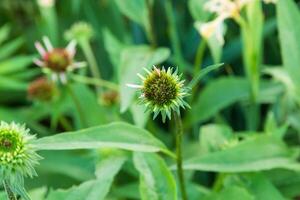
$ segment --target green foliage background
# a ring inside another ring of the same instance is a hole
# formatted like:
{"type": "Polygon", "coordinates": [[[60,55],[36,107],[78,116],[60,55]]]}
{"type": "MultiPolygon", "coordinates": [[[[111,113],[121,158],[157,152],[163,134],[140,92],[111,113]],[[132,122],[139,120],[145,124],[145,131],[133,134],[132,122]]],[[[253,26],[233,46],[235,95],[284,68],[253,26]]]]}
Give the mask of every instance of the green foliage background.
{"type": "MultiPolygon", "coordinates": [[[[232,20],[226,20],[225,46],[203,39],[193,25],[197,22],[205,22],[215,17],[203,9],[204,0],[57,0],[55,7],[43,7],[33,0],[0,0],[0,120],[24,123],[39,137],[36,144],[43,159],[37,169],[39,176],[25,181],[25,188],[33,200],[99,200],[103,199],[114,200],[121,199],[166,200],[181,199],[179,190],[174,157],[175,141],[173,120],[162,124],[160,117],[153,121],[150,113],[144,113],[144,107],[137,104],[137,93],[125,84],[140,82],[135,73],[143,73],[143,68],[150,69],[152,65],[177,67],[187,82],[194,86],[188,99],[191,109],[181,110],[184,128],[183,155],[187,192],[190,200],[253,200],[271,200],[296,199],[300,197],[300,166],[299,162],[300,104],[300,12],[297,2],[290,0],[280,0],[275,4],[263,4],[257,0],[241,14],[249,21],[248,28],[240,26],[232,20]],[[42,70],[31,62],[38,56],[33,44],[45,35],[49,37],[54,46],[63,47],[67,44],[65,33],[74,23],[84,21],[93,28],[93,38],[78,44],[76,60],[92,62],[94,56],[102,79],[94,79],[88,67],[75,72],[70,79],[70,85],[82,108],[81,117],[77,111],[76,105],[64,86],[58,86],[58,95],[52,102],[42,102],[28,99],[27,88],[34,79],[43,75],[42,70]],[[111,92],[115,93],[112,100],[106,96],[111,92]],[[80,123],[82,115],[87,124],[80,123]]],[[[0,199],[5,199],[5,193],[1,192],[0,199]]]]}

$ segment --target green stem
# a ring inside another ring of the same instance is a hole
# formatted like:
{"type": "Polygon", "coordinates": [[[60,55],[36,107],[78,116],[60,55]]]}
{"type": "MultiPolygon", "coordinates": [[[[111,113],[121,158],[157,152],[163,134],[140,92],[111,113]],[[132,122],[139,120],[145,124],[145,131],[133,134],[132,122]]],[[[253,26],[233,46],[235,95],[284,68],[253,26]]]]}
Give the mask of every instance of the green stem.
{"type": "Polygon", "coordinates": [[[202,63],[203,61],[204,54],[207,46],[207,44],[206,40],[202,39],[199,44],[197,50],[195,58],[194,67],[194,74],[198,74],[200,72],[202,63]]]}
{"type": "MultiPolygon", "coordinates": [[[[85,41],[80,42],[80,45],[87,60],[90,67],[91,72],[93,77],[97,79],[101,79],[101,75],[96,59],[89,42],[84,40],[85,41]]],[[[99,88],[97,88],[97,92],[100,93],[101,89],[99,88]]]]}
{"type": "Polygon", "coordinates": [[[17,200],[17,198],[10,188],[9,183],[8,185],[7,181],[4,180],[3,183],[5,191],[7,195],[7,199],[10,200],[17,200]]]}
{"type": "Polygon", "coordinates": [[[157,47],[157,43],[154,29],[154,23],[153,18],[154,20],[153,13],[153,2],[150,2],[154,0],[146,0],[147,10],[148,8],[148,13],[149,27],[145,28],[148,30],[146,30],[148,34],[149,39],[152,47],[154,48],[157,47]]]}
{"type": "Polygon", "coordinates": [[[75,81],[80,82],[85,84],[96,85],[94,86],[104,87],[117,91],[119,90],[119,86],[116,84],[112,82],[101,79],[97,79],[84,76],[76,75],[74,75],[76,74],[72,75],[72,77],[75,81]]]}
{"type": "Polygon", "coordinates": [[[181,190],[182,200],[187,200],[187,196],[185,184],[184,175],[182,165],[182,144],[183,128],[181,119],[179,115],[175,112],[173,112],[174,121],[176,126],[176,152],[177,160],[176,158],[177,164],[177,172],[179,180],[180,190],[181,190]]]}
{"type": "Polygon", "coordinates": [[[78,113],[80,120],[81,124],[83,127],[87,127],[87,123],[85,117],[84,118],[84,113],[79,101],[74,92],[71,86],[70,85],[66,85],[66,87],[73,101],[78,113]]]}
{"type": "Polygon", "coordinates": [[[174,56],[175,60],[178,64],[180,69],[182,69],[186,70],[188,68],[186,67],[184,68],[183,66],[188,66],[188,63],[185,62],[182,51],[181,50],[180,40],[178,36],[178,32],[176,26],[176,20],[174,16],[174,14],[172,2],[171,0],[166,0],[165,3],[166,16],[168,24],[169,34],[171,44],[172,48],[174,51],[174,56]]]}

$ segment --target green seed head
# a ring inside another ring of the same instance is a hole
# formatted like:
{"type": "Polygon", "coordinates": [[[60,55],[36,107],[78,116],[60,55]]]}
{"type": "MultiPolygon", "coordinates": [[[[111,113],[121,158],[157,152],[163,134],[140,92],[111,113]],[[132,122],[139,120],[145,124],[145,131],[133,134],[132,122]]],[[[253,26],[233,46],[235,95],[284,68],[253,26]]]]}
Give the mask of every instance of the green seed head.
{"type": "Polygon", "coordinates": [[[80,43],[82,41],[86,41],[90,40],[93,36],[93,30],[89,23],[83,22],[76,22],[65,34],[65,38],[68,40],[75,40],[80,43]]]}
{"type": "Polygon", "coordinates": [[[17,180],[21,180],[25,177],[29,176],[30,177],[36,175],[34,168],[40,158],[40,156],[35,152],[34,147],[31,143],[35,138],[34,136],[29,134],[29,130],[23,125],[17,124],[13,122],[9,124],[5,122],[0,122],[0,176],[3,180],[7,180],[11,185],[18,184],[13,182],[17,180]]]}
{"type": "Polygon", "coordinates": [[[177,71],[175,71],[171,68],[161,70],[154,67],[152,71],[144,70],[148,73],[145,77],[139,74],[138,74],[143,81],[143,85],[128,85],[140,89],[141,93],[140,99],[142,104],[146,105],[147,109],[152,111],[154,114],[154,118],[156,118],[160,112],[164,122],[167,116],[171,120],[171,112],[176,111],[179,115],[180,107],[184,108],[190,106],[183,100],[188,94],[188,89],[184,85],[184,81],[180,81],[180,76],[177,75],[177,71]]]}

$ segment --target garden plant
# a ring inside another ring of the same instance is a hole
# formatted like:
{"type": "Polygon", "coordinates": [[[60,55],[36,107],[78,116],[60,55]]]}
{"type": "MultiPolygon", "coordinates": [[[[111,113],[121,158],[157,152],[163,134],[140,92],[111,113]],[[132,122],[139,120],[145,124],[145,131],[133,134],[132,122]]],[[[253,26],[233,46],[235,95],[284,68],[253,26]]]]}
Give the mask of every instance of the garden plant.
{"type": "Polygon", "coordinates": [[[0,0],[0,200],[233,200],[298,200],[300,196],[300,2],[292,0],[0,0]]]}

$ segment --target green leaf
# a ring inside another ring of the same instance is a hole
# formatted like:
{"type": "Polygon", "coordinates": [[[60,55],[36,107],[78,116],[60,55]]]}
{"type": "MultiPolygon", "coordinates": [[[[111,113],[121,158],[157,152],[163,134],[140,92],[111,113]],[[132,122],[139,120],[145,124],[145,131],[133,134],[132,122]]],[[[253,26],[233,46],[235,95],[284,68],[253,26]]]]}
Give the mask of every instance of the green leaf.
{"type": "Polygon", "coordinates": [[[255,200],[255,199],[251,194],[247,192],[247,190],[241,187],[237,186],[232,186],[224,189],[219,193],[214,193],[206,198],[203,199],[205,200],[255,200]]]}
{"type": "Polygon", "coordinates": [[[6,24],[1,27],[0,28],[0,45],[6,40],[8,39],[10,31],[11,31],[11,26],[8,24],[6,24]]]}
{"type": "Polygon", "coordinates": [[[284,198],[280,192],[277,189],[264,175],[260,174],[252,174],[247,177],[247,182],[245,183],[245,187],[247,188],[250,193],[254,195],[256,200],[284,200],[287,198],[284,198]]]}
{"type": "Polygon", "coordinates": [[[278,26],[282,57],[284,66],[287,70],[292,79],[296,83],[298,94],[300,89],[300,56],[299,58],[300,50],[300,41],[299,37],[300,33],[300,27],[297,25],[300,20],[300,14],[299,9],[297,5],[294,1],[290,0],[278,0],[277,5],[277,12],[278,26]]]}
{"type": "MultiPolygon", "coordinates": [[[[248,81],[244,78],[238,77],[228,77],[224,78],[220,78],[210,82],[201,92],[194,105],[191,106],[192,108],[188,114],[185,122],[188,124],[191,124],[204,121],[212,117],[223,109],[237,102],[241,101],[248,100],[250,95],[250,85],[248,81]]],[[[259,96],[259,102],[269,103],[275,101],[278,96],[282,90],[282,86],[267,81],[263,81],[260,87],[259,96]]]]}
{"type": "Polygon", "coordinates": [[[133,84],[138,84],[142,82],[137,75],[137,73],[145,74],[143,68],[149,68],[164,61],[169,57],[170,53],[169,49],[165,48],[159,48],[155,50],[148,46],[135,46],[133,47],[125,48],[121,55],[121,68],[119,76],[120,84],[121,108],[121,112],[125,112],[129,107],[134,97],[136,90],[132,88],[129,88],[126,84],[130,83],[133,84]]]}
{"type": "Polygon", "coordinates": [[[234,146],[225,150],[207,154],[202,156],[198,156],[184,162],[184,168],[187,169],[204,171],[225,172],[246,172],[253,171],[268,170],[276,168],[282,168],[296,170],[300,170],[300,166],[297,161],[294,157],[293,152],[281,141],[275,138],[266,135],[256,136],[256,137],[245,140],[234,146]]]}
{"type": "Polygon", "coordinates": [[[5,75],[21,71],[22,70],[23,70],[31,64],[34,57],[32,56],[17,56],[19,57],[14,57],[0,62],[0,75],[5,75]]]}
{"type": "Polygon", "coordinates": [[[12,41],[11,41],[0,47],[0,60],[8,57],[9,56],[10,56],[18,50],[24,42],[24,41],[23,37],[18,37],[20,38],[15,39],[12,41]]]}
{"type": "Polygon", "coordinates": [[[55,200],[59,199],[70,200],[101,200],[105,199],[105,198],[108,193],[114,178],[117,173],[119,172],[127,157],[121,154],[120,155],[112,154],[100,162],[97,167],[95,175],[96,175],[97,179],[95,180],[85,182],[78,186],[73,187],[67,190],[61,190],[51,191],[46,200],[55,200]]]}
{"type": "Polygon", "coordinates": [[[158,155],[154,154],[146,153],[134,153],[134,164],[136,168],[140,174],[140,192],[142,200],[164,200],[168,199],[177,200],[177,195],[175,179],[165,163],[163,159],[161,159],[158,155]]]}
{"type": "Polygon", "coordinates": [[[204,22],[208,20],[208,19],[211,14],[204,9],[204,4],[208,1],[204,0],[189,0],[188,2],[188,6],[191,14],[194,19],[198,21],[204,22]]]}
{"type": "Polygon", "coordinates": [[[151,152],[155,152],[162,151],[168,154],[172,154],[166,148],[164,144],[154,137],[147,131],[143,129],[138,128],[129,124],[121,122],[113,123],[108,125],[98,126],[90,128],[72,132],[63,133],[52,136],[41,138],[35,141],[35,144],[38,150],[57,150],[80,149],[89,149],[109,147],[110,148],[116,148],[134,151],[151,152]]]}
{"type": "Polygon", "coordinates": [[[208,153],[209,152],[213,152],[219,150],[223,148],[225,144],[227,144],[229,140],[233,138],[233,134],[232,130],[228,127],[224,125],[210,124],[211,125],[206,125],[201,127],[200,132],[200,145],[202,152],[208,153]]]}
{"type": "Polygon", "coordinates": [[[0,76],[0,90],[18,90],[22,91],[27,89],[28,85],[27,83],[22,82],[18,80],[13,79],[8,77],[2,76],[0,76]]]}
{"type": "Polygon", "coordinates": [[[151,32],[150,26],[151,26],[149,18],[149,13],[146,1],[149,1],[147,0],[115,0],[116,3],[121,12],[130,19],[143,27],[146,31],[149,36],[150,30],[151,32]]]}
{"type": "Polygon", "coordinates": [[[202,70],[198,73],[200,74],[195,75],[191,82],[189,83],[188,87],[191,88],[195,87],[202,78],[210,72],[218,69],[224,65],[224,63],[220,63],[220,64],[211,65],[206,67],[202,70]]]}
{"type": "Polygon", "coordinates": [[[215,80],[208,85],[201,93],[196,101],[195,105],[193,105],[188,118],[187,122],[192,123],[203,121],[211,117],[222,109],[227,107],[232,104],[240,100],[248,98],[249,92],[248,88],[249,84],[244,78],[230,77],[228,78],[222,78],[215,80]]]}

